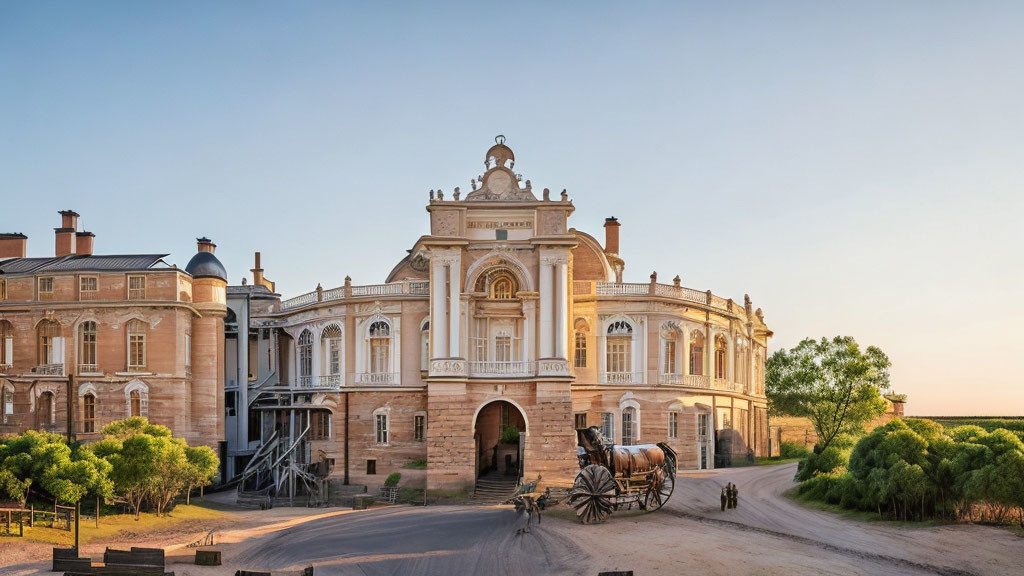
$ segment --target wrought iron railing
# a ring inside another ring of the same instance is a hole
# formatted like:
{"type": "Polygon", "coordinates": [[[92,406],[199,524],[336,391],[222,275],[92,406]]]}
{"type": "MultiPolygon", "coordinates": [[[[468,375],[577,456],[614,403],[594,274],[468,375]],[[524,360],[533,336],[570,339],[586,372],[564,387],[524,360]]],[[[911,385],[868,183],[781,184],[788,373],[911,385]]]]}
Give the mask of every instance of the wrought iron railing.
{"type": "Polygon", "coordinates": [[[600,384],[638,384],[643,382],[642,372],[607,372],[600,372],[600,384]]]}
{"type": "Polygon", "coordinates": [[[78,370],[79,374],[91,374],[98,373],[98,364],[92,363],[83,363],[78,365],[78,370]]]}
{"type": "Polygon", "coordinates": [[[47,375],[56,375],[60,376],[64,375],[64,364],[45,364],[36,366],[34,371],[36,374],[47,375]]]}
{"type": "Polygon", "coordinates": [[[342,374],[332,374],[330,375],[323,375],[319,376],[319,385],[322,387],[338,387],[342,385],[342,374]]]}
{"type": "Polygon", "coordinates": [[[469,363],[470,377],[500,377],[509,376],[513,377],[526,376],[533,376],[536,372],[536,363],[529,361],[474,361],[469,363]]]}
{"type": "Polygon", "coordinates": [[[399,381],[399,373],[370,372],[368,373],[360,373],[356,374],[356,383],[363,385],[388,385],[397,384],[399,381]]]}

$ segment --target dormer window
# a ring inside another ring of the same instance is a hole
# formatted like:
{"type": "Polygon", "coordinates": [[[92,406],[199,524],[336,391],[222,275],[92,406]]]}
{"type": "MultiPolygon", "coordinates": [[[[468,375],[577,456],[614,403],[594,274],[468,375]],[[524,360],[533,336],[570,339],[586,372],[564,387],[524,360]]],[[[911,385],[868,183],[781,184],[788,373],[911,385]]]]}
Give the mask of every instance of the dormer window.
{"type": "Polygon", "coordinates": [[[53,300],[53,277],[42,277],[38,279],[38,300],[53,300]]]}
{"type": "Polygon", "coordinates": [[[146,298],[146,276],[128,276],[128,299],[133,300],[142,300],[146,298]]]}
{"type": "Polygon", "coordinates": [[[93,276],[84,276],[79,278],[79,291],[81,299],[90,299],[94,298],[98,290],[98,278],[93,276]]]}

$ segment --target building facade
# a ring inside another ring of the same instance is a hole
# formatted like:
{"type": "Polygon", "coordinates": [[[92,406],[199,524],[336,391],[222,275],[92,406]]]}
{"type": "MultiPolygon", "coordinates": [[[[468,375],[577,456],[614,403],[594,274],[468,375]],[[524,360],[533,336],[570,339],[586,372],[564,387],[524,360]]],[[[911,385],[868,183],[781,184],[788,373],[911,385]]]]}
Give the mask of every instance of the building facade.
{"type": "Polygon", "coordinates": [[[618,444],[667,441],[678,451],[680,468],[709,468],[768,453],[764,366],[767,341],[772,334],[747,297],[742,303],[681,285],[678,275],[671,283],[622,281],[625,263],[620,253],[618,220],[609,217],[604,224],[604,243],[568,224],[575,207],[565,191],[539,193],[515,171],[515,156],[501,138],[485,155],[485,173],[471,181],[471,191],[430,192],[428,207],[430,233],[419,238],[381,284],[322,288],[282,301],[256,261],[253,284],[229,287],[225,370],[229,469],[240,472],[270,438],[286,438],[288,446],[303,442],[308,458],[329,464],[330,474],[347,482],[373,485],[419,461],[426,461],[425,483],[429,489],[472,489],[477,478],[488,472],[557,481],[570,480],[577,470],[575,428],[596,425],[618,444]]]}
{"type": "Polygon", "coordinates": [[[94,255],[94,234],[78,230],[78,214],[67,209],[61,213],[61,226],[55,229],[55,250],[52,256],[26,258],[27,238],[24,234],[0,234],[0,382],[2,406],[0,433],[17,433],[31,428],[59,432],[84,441],[99,440],[104,424],[131,416],[145,416],[194,444],[206,444],[218,450],[224,437],[223,320],[226,313],[226,272],[213,253],[215,247],[207,238],[199,239],[197,254],[184,270],[166,263],[166,254],[94,255]]]}

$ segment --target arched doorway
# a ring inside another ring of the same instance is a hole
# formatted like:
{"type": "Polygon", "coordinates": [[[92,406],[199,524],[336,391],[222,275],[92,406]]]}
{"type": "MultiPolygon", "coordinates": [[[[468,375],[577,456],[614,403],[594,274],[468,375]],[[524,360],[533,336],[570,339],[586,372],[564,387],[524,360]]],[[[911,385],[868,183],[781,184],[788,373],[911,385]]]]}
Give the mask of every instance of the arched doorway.
{"type": "Polygon", "coordinates": [[[522,475],[527,422],[524,414],[516,404],[504,400],[496,400],[485,404],[478,409],[474,422],[475,458],[475,477],[497,477],[518,480],[522,475]]]}

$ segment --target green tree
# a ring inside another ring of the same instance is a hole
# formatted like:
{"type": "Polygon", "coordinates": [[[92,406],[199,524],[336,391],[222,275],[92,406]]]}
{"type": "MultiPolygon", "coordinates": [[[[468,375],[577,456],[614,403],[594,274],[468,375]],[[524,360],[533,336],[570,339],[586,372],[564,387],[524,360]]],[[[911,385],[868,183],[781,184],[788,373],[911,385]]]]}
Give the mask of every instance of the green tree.
{"type": "Polygon", "coordinates": [[[870,346],[862,352],[853,337],[836,337],[830,340],[824,337],[819,341],[806,339],[790,350],[779,350],[767,359],[765,379],[769,413],[773,415],[786,415],[808,418],[818,435],[817,453],[823,450],[841,433],[861,434],[866,423],[884,414],[887,404],[881,396],[881,390],[888,388],[890,360],[880,349],[870,346]]]}
{"type": "Polygon", "coordinates": [[[213,449],[207,446],[185,447],[185,454],[188,466],[186,476],[186,502],[188,504],[191,491],[198,487],[209,485],[218,472],[220,465],[220,461],[213,449]]]}

